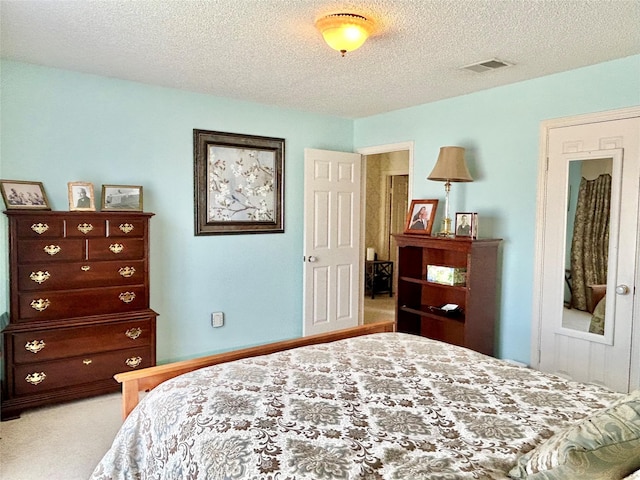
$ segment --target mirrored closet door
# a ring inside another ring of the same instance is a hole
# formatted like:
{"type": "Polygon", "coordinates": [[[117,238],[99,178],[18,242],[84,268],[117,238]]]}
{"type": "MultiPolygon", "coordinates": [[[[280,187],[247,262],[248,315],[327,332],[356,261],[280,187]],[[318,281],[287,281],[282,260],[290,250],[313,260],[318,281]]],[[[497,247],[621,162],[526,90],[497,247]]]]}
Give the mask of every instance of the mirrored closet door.
{"type": "Polygon", "coordinates": [[[544,130],[546,155],[540,180],[538,237],[534,299],[534,367],[579,381],[598,383],[623,393],[640,383],[631,358],[638,353],[632,336],[635,313],[634,291],[637,279],[639,182],[640,174],[640,118],[639,113],[628,118],[552,127],[544,130]]]}

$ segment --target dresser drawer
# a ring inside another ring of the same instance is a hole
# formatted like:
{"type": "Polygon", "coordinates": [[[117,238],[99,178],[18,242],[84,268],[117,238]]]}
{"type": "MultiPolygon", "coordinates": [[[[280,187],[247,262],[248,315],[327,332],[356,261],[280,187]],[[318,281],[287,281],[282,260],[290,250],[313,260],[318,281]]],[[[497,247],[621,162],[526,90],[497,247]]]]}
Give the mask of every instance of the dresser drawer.
{"type": "Polygon", "coordinates": [[[43,330],[12,334],[11,339],[13,354],[13,359],[16,364],[29,363],[35,363],[75,356],[150,345],[153,335],[153,320],[129,321],[102,325],[43,330]]]}
{"type": "Polygon", "coordinates": [[[133,285],[129,286],[96,288],[71,291],[24,292],[18,295],[19,301],[19,320],[42,320],[73,317],[78,317],[114,313],[120,313],[140,310],[148,308],[148,294],[145,285],[133,285]]]}
{"type": "Polygon", "coordinates": [[[151,355],[151,348],[147,346],[125,350],[121,350],[81,356],[32,364],[18,365],[14,367],[14,390],[16,395],[21,395],[39,393],[58,388],[66,388],[111,378],[117,373],[153,366],[156,360],[151,355]]]}
{"type": "Polygon", "coordinates": [[[87,288],[101,286],[141,284],[145,282],[145,264],[143,260],[120,261],[90,262],[59,263],[24,265],[18,267],[18,284],[20,292],[29,291],[43,291],[64,289],[87,288]]]}
{"type": "Polygon", "coordinates": [[[140,259],[144,258],[145,252],[145,241],[141,238],[106,238],[104,239],[93,239],[89,241],[87,254],[89,260],[121,260],[140,259]]]}
{"type": "Polygon", "coordinates": [[[81,261],[85,259],[85,241],[78,239],[64,239],[57,238],[46,240],[25,240],[19,243],[17,250],[18,264],[41,262],[81,261]]]}
{"type": "Polygon", "coordinates": [[[87,215],[85,216],[74,216],[65,219],[65,236],[74,238],[75,237],[89,238],[98,237],[104,237],[106,234],[106,219],[87,215]]]}
{"type": "Polygon", "coordinates": [[[144,236],[147,223],[145,219],[121,217],[123,218],[117,218],[109,219],[107,223],[107,237],[142,237],[144,236]]]}
{"type": "Polygon", "coordinates": [[[64,234],[64,222],[62,218],[43,217],[36,216],[28,218],[21,218],[16,221],[16,232],[18,237],[25,238],[41,238],[62,237],[64,234]]]}

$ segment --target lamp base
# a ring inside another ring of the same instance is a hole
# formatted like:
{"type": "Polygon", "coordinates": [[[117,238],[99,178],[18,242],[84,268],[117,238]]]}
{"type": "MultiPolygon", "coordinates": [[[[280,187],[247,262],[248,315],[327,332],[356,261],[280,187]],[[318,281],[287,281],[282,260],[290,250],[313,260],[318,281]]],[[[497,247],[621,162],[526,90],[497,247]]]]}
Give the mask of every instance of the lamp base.
{"type": "Polygon", "coordinates": [[[453,231],[451,229],[451,219],[449,218],[444,218],[442,221],[442,229],[437,235],[437,236],[442,237],[451,237],[455,236],[453,231]]]}

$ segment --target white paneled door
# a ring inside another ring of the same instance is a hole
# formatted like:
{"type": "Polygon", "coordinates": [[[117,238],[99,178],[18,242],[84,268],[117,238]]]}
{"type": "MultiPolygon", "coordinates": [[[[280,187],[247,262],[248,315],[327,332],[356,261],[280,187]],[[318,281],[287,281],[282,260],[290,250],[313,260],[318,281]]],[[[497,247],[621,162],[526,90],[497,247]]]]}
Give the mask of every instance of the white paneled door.
{"type": "Polygon", "coordinates": [[[628,118],[549,128],[547,132],[547,155],[542,196],[543,208],[539,213],[539,253],[538,266],[540,274],[537,283],[538,320],[534,319],[534,325],[538,325],[538,365],[540,369],[584,382],[598,383],[623,393],[637,386],[637,379],[633,378],[635,348],[633,344],[634,321],[639,325],[634,310],[638,252],[638,225],[640,158],[640,117],[628,118]],[[566,302],[565,289],[567,271],[571,272],[569,259],[572,251],[573,221],[571,199],[577,196],[578,185],[595,166],[597,175],[611,175],[610,215],[606,285],[604,334],[588,332],[594,318],[592,312],[578,311],[566,302]]]}
{"type": "Polygon", "coordinates": [[[359,320],[359,295],[361,279],[360,266],[360,230],[361,154],[311,149],[305,149],[304,198],[304,229],[303,332],[304,336],[355,326],[359,320]]]}

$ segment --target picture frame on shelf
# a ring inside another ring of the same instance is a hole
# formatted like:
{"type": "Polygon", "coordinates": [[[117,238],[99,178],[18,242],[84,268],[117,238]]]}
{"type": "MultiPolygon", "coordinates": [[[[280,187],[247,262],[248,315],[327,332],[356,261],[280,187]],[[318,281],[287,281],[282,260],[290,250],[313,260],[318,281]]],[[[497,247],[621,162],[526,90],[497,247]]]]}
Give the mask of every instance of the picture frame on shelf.
{"type": "Polygon", "coordinates": [[[51,210],[42,182],[15,180],[8,180],[2,179],[0,182],[0,190],[7,210],[14,209],[37,210],[51,210]]]}
{"type": "Polygon", "coordinates": [[[455,237],[469,237],[476,240],[478,233],[478,214],[474,212],[456,212],[455,219],[455,237]]]}
{"type": "Polygon", "coordinates": [[[68,182],[69,211],[96,211],[95,202],[94,187],[92,183],[86,182],[68,182]]]}
{"type": "Polygon", "coordinates": [[[193,129],[194,141],[195,235],[251,234],[256,233],[284,233],[284,156],[285,140],[281,138],[256,136],[193,129]]]}
{"type": "Polygon", "coordinates": [[[438,199],[419,199],[417,200],[412,200],[407,216],[404,232],[406,234],[414,234],[431,235],[438,203],[438,199]]]}
{"type": "Polygon", "coordinates": [[[143,211],[143,187],[134,185],[102,185],[101,211],[122,211],[139,212],[143,211]]]}

